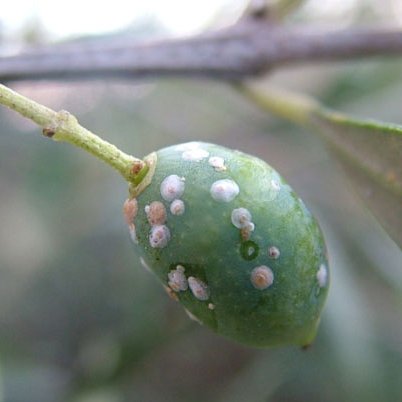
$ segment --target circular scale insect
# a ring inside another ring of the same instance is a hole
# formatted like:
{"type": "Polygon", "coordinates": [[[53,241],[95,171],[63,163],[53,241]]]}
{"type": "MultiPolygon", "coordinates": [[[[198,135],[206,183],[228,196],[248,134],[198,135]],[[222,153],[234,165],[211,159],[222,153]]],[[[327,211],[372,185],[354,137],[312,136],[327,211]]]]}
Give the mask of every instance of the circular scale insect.
{"type": "Polygon", "coordinates": [[[153,155],[155,161],[150,182],[136,197],[125,201],[124,212],[131,237],[142,264],[153,271],[172,296],[181,303],[193,318],[220,334],[248,345],[260,347],[287,344],[308,345],[314,339],[321,312],[328,292],[329,276],[325,245],[319,226],[302,201],[276,171],[259,158],[213,144],[198,142],[191,142],[164,148],[153,155]]]}

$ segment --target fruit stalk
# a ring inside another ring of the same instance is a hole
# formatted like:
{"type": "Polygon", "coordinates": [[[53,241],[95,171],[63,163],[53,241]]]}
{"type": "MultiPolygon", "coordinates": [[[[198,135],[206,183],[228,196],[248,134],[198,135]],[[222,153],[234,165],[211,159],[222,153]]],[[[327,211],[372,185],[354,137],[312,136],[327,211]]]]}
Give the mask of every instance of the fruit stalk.
{"type": "Polygon", "coordinates": [[[6,106],[39,125],[42,129],[43,135],[56,141],[60,141],[69,143],[84,150],[100,159],[118,171],[130,185],[133,188],[137,187],[146,175],[149,169],[148,165],[142,160],[134,157],[123,152],[113,145],[81,126],[76,118],[68,112],[64,110],[57,112],[28,98],[21,95],[5,86],[0,83],[0,104],[6,106]]]}

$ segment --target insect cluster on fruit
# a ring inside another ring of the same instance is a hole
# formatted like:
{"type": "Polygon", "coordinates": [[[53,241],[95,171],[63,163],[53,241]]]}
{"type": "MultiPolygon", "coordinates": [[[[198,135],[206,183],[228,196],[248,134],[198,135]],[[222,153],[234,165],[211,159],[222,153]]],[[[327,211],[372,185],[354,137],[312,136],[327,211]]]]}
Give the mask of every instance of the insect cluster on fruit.
{"type": "Polygon", "coordinates": [[[128,199],[124,205],[125,216],[136,251],[142,264],[152,270],[175,299],[180,301],[193,318],[220,334],[251,346],[270,346],[282,344],[309,345],[314,338],[329,286],[329,274],[324,241],[318,225],[301,200],[276,171],[259,158],[213,144],[197,142],[191,142],[164,148],[156,153],[156,162],[150,183],[136,198],[128,199]]]}

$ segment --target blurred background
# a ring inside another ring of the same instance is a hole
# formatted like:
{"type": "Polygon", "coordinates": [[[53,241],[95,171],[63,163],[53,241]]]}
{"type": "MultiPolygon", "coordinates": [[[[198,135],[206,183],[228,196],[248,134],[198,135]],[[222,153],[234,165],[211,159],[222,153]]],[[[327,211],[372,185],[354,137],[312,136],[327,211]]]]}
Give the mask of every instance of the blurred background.
{"type": "MultiPolygon", "coordinates": [[[[82,124],[129,153],[139,157],[166,145],[195,139],[214,142],[260,156],[282,173],[318,218],[327,240],[332,274],[331,289],[316,342],[307,352],[294,347],[264,350],[248,348],[225,339],[189,320],[181,307],[169,299],[158,282],[142,268],[134,254],[122,215],[122,205],[128,193],[125,183],[109,167],[70,146],[47,141],[33,124],[0,107],[0,402],[118,402],[133,401],[196,402],[398,401],[402,400],[402,253],[356,196],[348,180],[331,157],[319,136],[264,113],[225,83],[202,80],[167,79],[141,82],[118,79],[95,81],[14,83],[11,87],[54,109],[66,109],[76,115],[82,124]]],[[[119,1],[108,2],[0,0],[0,54],[12,54],[32,44],[48,43],[95,35],[130,35],[136,39],[185,35],[234,22],[246,5],[246,0],[174,1],[119,1]]],[[[313,95],[331,107],[360,116],[402,124],[402,59],[378,59],[288,68],[270,74],[264,80],[313,95]]],[[[288,23],[326,23],[337,27],[364,22],[401,26],[402,22],[402,0],[361,0],[328,1],[308,0],[288,18],[288,23]]]]}

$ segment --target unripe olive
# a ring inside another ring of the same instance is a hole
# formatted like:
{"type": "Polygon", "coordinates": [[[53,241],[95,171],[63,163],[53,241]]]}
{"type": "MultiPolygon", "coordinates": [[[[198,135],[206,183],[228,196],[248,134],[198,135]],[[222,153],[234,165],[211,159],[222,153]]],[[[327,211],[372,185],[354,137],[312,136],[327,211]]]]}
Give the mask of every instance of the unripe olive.
{"type": "Polygon", "coordinates": [[[259,158],[209,143],[192,142],[168,147],[157,152],[156,166],[150,183],[137,197],[126,201],[124,211],[136,251],[143,265],[150,268],[173,296],[182,303],[191,316],[220,334],[251,346],[269,346],[283,344],[309,345],[313,340],[328,290],[329,276],[324,240],[318,225],[301,200],[276,171],[259,158]]]}

